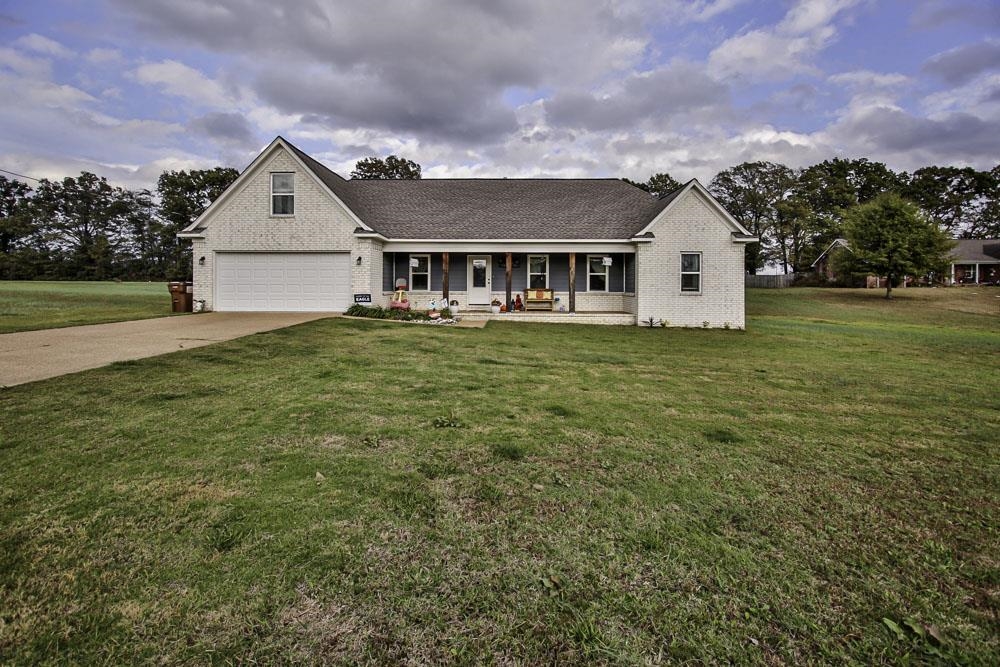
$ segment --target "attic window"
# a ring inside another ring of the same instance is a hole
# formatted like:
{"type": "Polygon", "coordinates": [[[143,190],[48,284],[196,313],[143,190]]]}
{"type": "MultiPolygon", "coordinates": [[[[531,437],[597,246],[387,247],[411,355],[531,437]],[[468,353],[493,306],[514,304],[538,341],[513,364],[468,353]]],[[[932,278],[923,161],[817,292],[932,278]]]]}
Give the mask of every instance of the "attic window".
{"type": "Polygon", "coordinates": [[[294,215],[294,172],[276,172],[270,174],[271,178],[271,216],[290,216],[294,215]]]}

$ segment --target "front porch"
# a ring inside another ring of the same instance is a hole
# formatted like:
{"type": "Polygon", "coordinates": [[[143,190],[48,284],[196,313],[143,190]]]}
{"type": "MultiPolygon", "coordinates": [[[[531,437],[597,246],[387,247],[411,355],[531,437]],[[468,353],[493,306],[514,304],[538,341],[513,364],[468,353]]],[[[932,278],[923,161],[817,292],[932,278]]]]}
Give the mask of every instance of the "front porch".
{"type": "Polygon", "coordinates": [[[570,314],[592,317],[614,314],[616,320],[635,322],[636,305],[635,278],[636,267],[634,246],[627,251],[622,246],[585,248],[586,252],[552,252],[553,248],[538,247],[536,252],[459,251],[383,252],[383,300],[387,301],[398,284],[405,284],[411,307],[422,309],[441,302],[457,303],[459,312],[466,315],[481,309],[483,317],[491,315],[490,308],[495,304],[511,306],[519,295],[524,302],[528,290],[551,290],[553,299],[551,309],[509,314],[523,316],[526,321],[550,321],[538,317],[553,316],[562,322],[570,314]]]}
{"type": "Polygon", "coordinates": [[[989,285],[1000,284],[1000,262],[972,262],[968,263],[952,263],[951,268],[951,285],[989,285]]]}

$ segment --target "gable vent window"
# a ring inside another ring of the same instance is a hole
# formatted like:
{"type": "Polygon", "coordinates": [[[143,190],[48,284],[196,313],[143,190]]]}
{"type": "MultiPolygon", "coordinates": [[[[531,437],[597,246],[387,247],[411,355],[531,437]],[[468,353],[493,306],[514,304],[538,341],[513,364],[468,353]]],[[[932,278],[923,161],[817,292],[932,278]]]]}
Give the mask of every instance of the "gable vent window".
{"type": "Polygon", "coordinates": [[[290,216],[294,215],[294,173],[290,172],[271,173],[271,215],[276,216],[290,216]]]}
{"type": "Polygon", "coordinates": [[[697,293],[701,291],[701,253],[683,253],[681,256],[681,292],[697,293]]]}

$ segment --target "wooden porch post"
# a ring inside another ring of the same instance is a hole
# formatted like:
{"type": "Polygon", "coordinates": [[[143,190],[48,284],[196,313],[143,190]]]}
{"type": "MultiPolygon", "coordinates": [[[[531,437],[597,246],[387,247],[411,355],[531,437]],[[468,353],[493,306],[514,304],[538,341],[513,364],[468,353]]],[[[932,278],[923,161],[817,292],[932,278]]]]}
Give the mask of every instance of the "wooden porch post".
{"type": "Polygon", "coordinates": [[[576,289],[575,285],[576,277],[576,264],[575,253],[571,252],[569,255],[569,312],[575,313],[576,301],[576,289]]]}
{"type": "Polygon", "coordinates": [[[506,254],[505,277],[506,285],[506,304],[509,310],[512,298],[512,253],[508,251],[506,254]]]}
{"type": "Polygon", "coordinates": [[[442,255],[442,286],[443,296],[447,304],[450,305],[449,284],[449,253],[445,251],[442,255]]]}

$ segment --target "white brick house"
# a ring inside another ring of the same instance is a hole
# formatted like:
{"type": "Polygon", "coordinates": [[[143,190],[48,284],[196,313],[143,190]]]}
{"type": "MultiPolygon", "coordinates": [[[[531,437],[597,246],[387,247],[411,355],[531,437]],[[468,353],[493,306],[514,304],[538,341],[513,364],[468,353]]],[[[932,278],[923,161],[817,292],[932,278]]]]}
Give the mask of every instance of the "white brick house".
{"type": "Polygon", "coordinates": [[[208,310],[291,310],[342,311],[356,301],[386,306],[397,283],[405,282],[413,307],[425,307],[431,301],[457,301],[462,311],[488,309],[492,301],[508,302],[517,294],[540,287],[552,290],[557,298],[550,319],[577,313],[603,314],[593,320],[639,323],[653,318],[674,326],[744,327],[744,243],[756,241],[695,179],[669,195],[657,198],[618,179],[440,179],[381,181],[346,180],[278,136],[210,207],[178,236],[193,241],[194,297],[208,310]]]}

